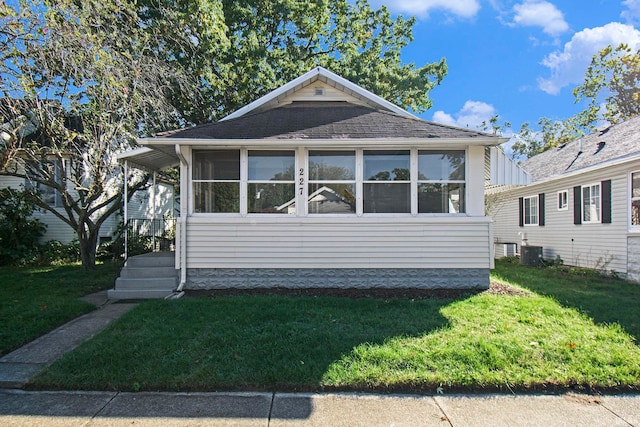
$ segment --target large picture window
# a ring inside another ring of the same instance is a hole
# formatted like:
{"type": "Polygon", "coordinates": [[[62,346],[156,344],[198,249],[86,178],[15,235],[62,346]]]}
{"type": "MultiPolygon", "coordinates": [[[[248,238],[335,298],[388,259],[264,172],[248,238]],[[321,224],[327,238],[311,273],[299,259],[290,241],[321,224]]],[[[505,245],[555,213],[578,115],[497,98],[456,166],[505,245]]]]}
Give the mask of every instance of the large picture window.
{"type": "Polygon", "coordinates": [[[294,179],[295,165],[295,151],[260,151],[256,150],[248,152],[248,180],[247,191],[248,213],[296,213],[291,208],[291,203],[295,197],[295,183],[294,179]]]}
{"type": "Polygon", "coordinates": [[[194,212],[239,213],[240,165],[240,150],[208,150],[206,151],[198,151],[194,157],[193,172],[194,212]]]}
{"type": "Polygon", "coordinates": [[[309,154],[309,164],[308,213],[313,214],[338,213],[356,213],[356,164],[354,151],[327,151],[311,150],[309,154]]]}
{"type": "Polygon", "coordinates": [[[418,155],[418,213],[458,213],[465,212],[465,151],[420,151],[418,155]]]}
{"type": "Polygon", "coordinates": [[[409,150],[364,151],[363,158],[363,213],[411,213],[410,181],[410,154],[409,150]]]}
{"type": "Polygon", "coordinates": [[[635,227],[636,226],[640,226],[640,171],[631,174],[631,225],[635,227]]]}

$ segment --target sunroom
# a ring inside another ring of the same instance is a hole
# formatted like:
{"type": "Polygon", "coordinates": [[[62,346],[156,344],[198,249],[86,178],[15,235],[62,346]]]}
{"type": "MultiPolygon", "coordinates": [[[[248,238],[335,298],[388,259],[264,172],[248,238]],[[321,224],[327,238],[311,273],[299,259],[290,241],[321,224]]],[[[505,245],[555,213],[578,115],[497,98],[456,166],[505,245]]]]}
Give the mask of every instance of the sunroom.
{"type": "Polygon", "coordinates": [[[158,164],[179,164],[181,204],[176,231],[175,267],[180,271],[177,291],[188,289],[244,288],[475,288],[488,288],[493,246],[491,219],[484,215],[484,193],[487,147],[497,146],[506,139],[476,131],[427,122],[323,68],[317,68],[217,122],[184,129],[138,140],[145,147],[121,158],[133,166],[154,155],[158,164]]]}

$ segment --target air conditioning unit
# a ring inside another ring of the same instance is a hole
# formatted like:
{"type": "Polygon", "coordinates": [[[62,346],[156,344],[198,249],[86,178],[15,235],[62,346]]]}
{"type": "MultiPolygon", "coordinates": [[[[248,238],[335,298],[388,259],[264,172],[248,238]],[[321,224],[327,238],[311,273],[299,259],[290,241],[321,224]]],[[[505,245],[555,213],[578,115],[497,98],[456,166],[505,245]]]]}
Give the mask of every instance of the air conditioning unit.
{"type": "Polygon", "coordinates": [[[520,264],[523,265],[533,266],[542,264],[543,258],[543,247],[539,246],[531,246],[527,245],[525,246],[521,246],[520,251],[520,264]]]}
{"type": "Polygon", "coordinates": [[[505,257],[509,257],[516,256],[517,254],[517,244],[515,243],[505,243],[503,246],[503,253],[505,257]]]}

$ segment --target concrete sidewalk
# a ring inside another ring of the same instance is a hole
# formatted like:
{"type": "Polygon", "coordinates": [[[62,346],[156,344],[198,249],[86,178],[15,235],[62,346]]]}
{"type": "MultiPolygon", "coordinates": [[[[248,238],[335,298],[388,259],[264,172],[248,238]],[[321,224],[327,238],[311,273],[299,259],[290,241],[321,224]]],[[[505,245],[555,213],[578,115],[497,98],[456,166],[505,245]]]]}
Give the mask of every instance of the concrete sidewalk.
{"type": "Polygon", "coordinates": [[[0,425],[94,426],[155,425],[184,426],[205,425],[274,426],[549,426],[640,426],[640,395],[596,396],[575,394],[510,396],[500,395],[439,395],[435,396],[344,394],[255,393],[149,393],[25,391],[11,388],[21,388],[37,372],[100,331],[135,305],[126,303],[107,303],[106,294],[97,293],[87,298],[99,308],[64,325],[0,359],[0,425]]]}
{"type": "Polygon", "coordinates": [[[598,397],[573,394],[557,396],[540,395],[532,396],[476,395],[431,396],[344,394],[233,393],[146,393],[86,392],[30,392],[19,390],[0,390],[0,425],[7,426],[42,425],[53,426],[192,426],[196,425],[219,426],[478,426],[640,426],[640,395],[598,397]]]}

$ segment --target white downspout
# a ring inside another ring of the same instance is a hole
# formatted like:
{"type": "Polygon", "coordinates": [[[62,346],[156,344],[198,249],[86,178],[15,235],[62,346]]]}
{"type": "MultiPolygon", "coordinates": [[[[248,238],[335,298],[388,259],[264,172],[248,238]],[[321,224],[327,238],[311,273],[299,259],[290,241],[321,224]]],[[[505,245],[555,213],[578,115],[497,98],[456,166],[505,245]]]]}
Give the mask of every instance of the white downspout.
{"type": "Polygon", "coordinates": [[[124,163],[124,207],[124,211],[123,213],[124,217],[123,221],[124,227],[124,256],[125,262],[127,259],[128,233],[128,182],[128,160],[125,160],[124,163]]]}
{"type": "Polygon", "coordinates": [[[155,170],[153,172],[151,197],[152,199],[151,207],[152,211],[151,215],[152,225],[151,227],[152,231],[152,244],[153,252],[155,252],[156,237],[155,235],[157,231],[155,222],[156,218],[156,186],[157,174],[155,170]]]}
{"type": "Polygon", "coordinates": [[[186,283],[187,278],[186,263],[186,246],[187,242],[186,237],[186,223],[188,208],[188,202],[189,198],[188,191],[188,164],[186,158],[182,155],[180,144],[175,144],[175,151],[180,161],[180,196],[181,200],[180,209],[180,215],[179,219],[180,223],[180,235],[178,236],[180,240],[179,248],[180,250],[178,255],[180,268],[180,282],[175,292],[181,292],[186,283]]]}

